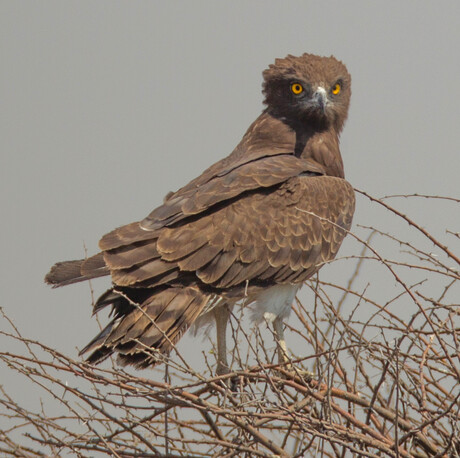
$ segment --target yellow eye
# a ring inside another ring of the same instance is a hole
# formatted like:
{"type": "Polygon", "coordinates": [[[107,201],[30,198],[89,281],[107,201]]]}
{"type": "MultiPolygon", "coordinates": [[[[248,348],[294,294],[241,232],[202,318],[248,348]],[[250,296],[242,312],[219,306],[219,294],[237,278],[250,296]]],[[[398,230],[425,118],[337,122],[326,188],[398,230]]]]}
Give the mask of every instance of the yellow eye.
{"type": "Polygon", "coordinates": [[[332,94],[336,95],[340,93],[341,89],[341,85],[338,83],[337,83],[333,86],[332,90],[332,94]]]}
{"type": "Polygon", "coordinates": [[[302,93],[304,89],[302,85],[298,83],[294,83],[292,84],[291,85],[291,91],[296,95],[298,95],[302,93]]]}

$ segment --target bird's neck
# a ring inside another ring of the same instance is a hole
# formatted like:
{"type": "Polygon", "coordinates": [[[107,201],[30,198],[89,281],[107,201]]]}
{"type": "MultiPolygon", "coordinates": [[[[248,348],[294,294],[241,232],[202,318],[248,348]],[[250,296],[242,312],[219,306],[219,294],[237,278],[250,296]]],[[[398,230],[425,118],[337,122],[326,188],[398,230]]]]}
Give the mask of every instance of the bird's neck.
{"type": "Polygon", "coordinates": [[[296,133],[296,137],[295,152],[296,156],[313,160],[319,164],[325,169],[326,175],[344,178],[344,170],[339,143],[339,135],[332,126],[330,129],[322,131],[308,131],[304,130],[296,133]]]}
{"type": "Polygon", "coordinates": [[[339,144],[339,133],[333,125],[329,125],[308,123],[303,125],[289,126],[294,135],[295,141],[294,154],[298,157],[313,160],[323,167],[326,174],[330,176],[344,177],[344,171],[339,144]]]}
{"type": "Polygon", "coordinates": [[[269,148],[275,152],[293,153],[298,157],[307,158],[316,162],[324,169],[326,175],[344,178],[344,170],[339,145],[339,135],[333,126],[327,129],[305,128],[305,127],[294,129],[281,120],[264,111],[250,127],[233,154],[237,157],[269,148]]]}

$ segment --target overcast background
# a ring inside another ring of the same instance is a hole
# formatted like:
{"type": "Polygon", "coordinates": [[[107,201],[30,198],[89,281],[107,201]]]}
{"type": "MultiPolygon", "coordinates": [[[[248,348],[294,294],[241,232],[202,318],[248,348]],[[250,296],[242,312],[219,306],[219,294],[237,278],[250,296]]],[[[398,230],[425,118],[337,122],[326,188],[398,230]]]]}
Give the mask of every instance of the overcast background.
{"type": "MultiPolygon", "coordinates": [[[[99,237],[116,227],[147,216],[169,190],[176,190],[214,162],[230,153],[262,108],[261,73],[276,57],[307,52],[335,56],[346,64],[352,76],[352,104],[341,142],[347,178],[354,186],[376,196],[413,192],[459,197],[460,144],[460,1],[296,1],[168,2],[62,1],[0,2],[0,180],[1,222],[0,304],[24,335],[72,356],[99,330],[91,316],[89,285],[85,284],[54,290],[43,284],[43,277],[55,261],[85,257],[84,243],[90,255],[96,251],[99,237]]],[[[414,199],[400,207],[441,238],[446,227],[459,230],[460,216],[448,202],[429,206],[424,201],[414,199]]],[[[0,367],[0,381],[13,394],[38,398],[38,392],[24,392],[20,377],[0,367]]],[[[379,225],[360,198],[354,224],[379,225]]],[[[94,281],[96,294],[108,288],[108,280],[94,281]]],[[[0,329],[10,329],[0,320],[0,329]]]]}

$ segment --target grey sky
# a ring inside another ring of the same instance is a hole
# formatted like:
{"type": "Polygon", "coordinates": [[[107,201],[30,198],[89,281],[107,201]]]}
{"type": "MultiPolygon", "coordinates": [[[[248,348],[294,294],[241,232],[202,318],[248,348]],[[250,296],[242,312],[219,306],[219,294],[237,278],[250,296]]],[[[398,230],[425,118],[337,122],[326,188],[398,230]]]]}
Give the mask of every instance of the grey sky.
{"type": "MultiPolygon", "coordinates": [[[[333,54],[346,64],[353,78],[351,111],[341,140],[347,178],[353,185],[376,196],[414,192],[459,197],[460,91],[460,3],[458,1],[318,1],[146,2],[4,1],[0,3],[0,175],[1,225],[0,304],[25,334],[72,356],[97,332],[97,324],[90,316],[90,292],[87,284],[54,290],[44,286],[43,277],[54,261],[84,257],[83,242],[92,254],[101,235],[118,226],[144,217],[161,202],[164,195],[189,181],[209,165],[231,152],[249,125],[262,110],[261,73],[276,57],[307,52],[325,55],[333,54]]],[[[423,201],[401,202],[401,208],[441,237],[446,227],[459,229],[460,214],[445,215],[449,204],[427,207],[423,201]]],[[[354,223],[373,224],[372,215],[358,205],[354,223]]],[[[94,284],[97,294],[109,286],[106,280],[94,284]]],[[[12,374],[6,374],[8,386],[18,383],[12,374]]]]}

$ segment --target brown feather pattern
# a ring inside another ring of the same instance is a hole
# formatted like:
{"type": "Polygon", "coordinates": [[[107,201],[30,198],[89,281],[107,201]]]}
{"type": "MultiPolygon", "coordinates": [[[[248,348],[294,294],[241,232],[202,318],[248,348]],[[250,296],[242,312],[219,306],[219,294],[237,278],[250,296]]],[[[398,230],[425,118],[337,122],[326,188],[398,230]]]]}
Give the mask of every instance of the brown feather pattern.
{"type": "Polygon", "coordinates": [[[95,305],[94,313],[111,304],[114,318],[81,352],[91,352],[88,361],[96,363],[117,351],[121,363],[144,367],[157,361],[160,354],[168,354],[180,337],[204,310],[218,298],[235,300],[244,297],[244,290],[258,291],[268,285],[301,283],[310,277],[325,263],[333,259],[351,225],[355,203],[353,189],[345,180],[338,138],[346,118],[350,96],[350,77],[344,65],[332,57],[326,58],[305,54],[299,57],[288,56],[278,60],[264,72],[264,92],[267,108],[250,127],[231,155],[214,164],[184,187],[166,197],[163,204],[151,212],[144,220],[123,226],[103,236],[99,244],[101,252],[86,260],[57,263],[44,279],[55,287],[110,274],[114,287],[102,295],[95,305]],[[341,96],[331,100],[323,112],[304,109],[288,91],[292,79],[304,85],[306,94],[313,98],[317,82],[329,88],[339,80],[343,88],[341,96]]]}
{"type": "Polygon", "coordinates": [[[92,352],[87,361],[95,363],[102,361],[114,351],[118,351],[121,363],[131,362],[130,357],[137,355],[134,360],[139,367],[145,367],[156,362],[160,354],[168,354],[176,342],[195,320],[206,304],[209,299],[209,295],[202,294],[197,288],[191,287],[187,288],[168,288],[160,294],[153,292],[143,303],[135,305],[130,313],[114,320],[91,342],[80,353],[92,352]]]}

